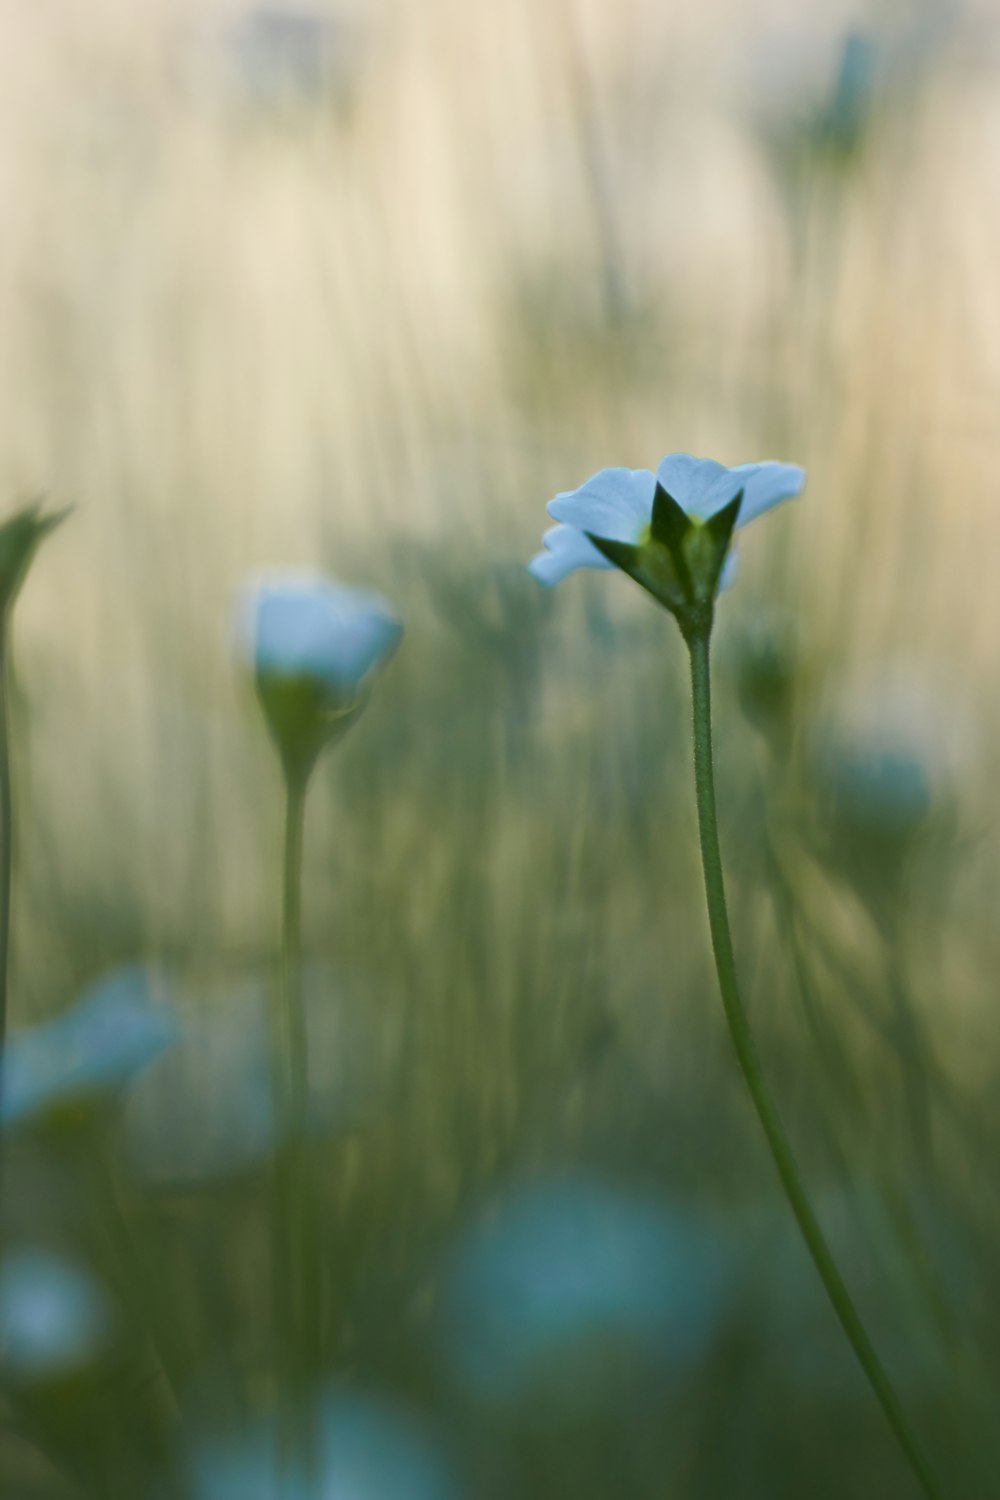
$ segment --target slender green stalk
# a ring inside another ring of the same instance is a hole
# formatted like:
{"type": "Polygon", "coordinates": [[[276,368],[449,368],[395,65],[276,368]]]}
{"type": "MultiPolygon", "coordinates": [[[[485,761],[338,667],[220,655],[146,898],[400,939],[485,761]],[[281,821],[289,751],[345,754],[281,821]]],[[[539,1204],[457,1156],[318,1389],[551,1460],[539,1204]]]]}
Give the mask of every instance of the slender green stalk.
{"type": "Polygon", "coordinates": [[[943,1500],[943,1491],[911,1428],[891,1381],[877,1355],[845,1285],[809,1201],[795,1158],[766,1082],[739,989],[727,909],[717,823],[712,747],[709,623],[687,637],[691,660],[696,794],[703,869],[713,953],[727,1023],[737,1058],[787,1199],[838,1320],[905,1455],[924,1495],[930,1500],[943,1500]]]}
{"type": "Polygon", "coordinates": [[[2,1119],[3,1083],[7,1022],[14,832],[9,716],[8,659],[6,617],[0,615],[0,1119],[2,1119]]]}
{"type": "Polygon", "coordinates": [[[272,1075],[278,1137],[271,1222],[273,1298],[283,1462],[297,1466],[309,1451],[308,1386],[315,1369],[315,1352],[320,1317],[317,1249],[312,1231],[311,1205],[312,1189],[308,1150],[308,1042],[301,981],[301,899],[304,810],[308,776],[285,770],[286,805],[282,878],[280,966],[272,1003],[271,1033],[272,1075]]]}
{"type": "MultiPolygon", "coordinates": [[[[42,516],[38,505],[32,502],[0,525],[0,1122],[2,1114],[8,1001],[14,849],[14,830],[9,711],[9,632],[13,604],[40,540],[64,519],[66,512],[42,516]]],[[[2,1158],[0,1154],[0,1221],[2,1217],[2,1158]]]]}
{"type": "Polygon", "coordinates": [[[306,1027],[301,988],[301,897],[303,834],[306,785],[304,778],[289,778],[287,782],[282,885],[282,908],[280,1001],[285,1037],[288,1117],[286,1121],[291,1139],[299,1143],[305,1138],[308,1106],[308,1063],[306,1027]]]}

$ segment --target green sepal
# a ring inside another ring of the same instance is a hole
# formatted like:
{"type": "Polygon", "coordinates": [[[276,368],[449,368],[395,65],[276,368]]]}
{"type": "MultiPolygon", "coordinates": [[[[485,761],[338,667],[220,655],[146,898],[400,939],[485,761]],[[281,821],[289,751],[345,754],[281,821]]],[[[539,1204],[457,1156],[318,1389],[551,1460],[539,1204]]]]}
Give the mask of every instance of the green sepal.
{"type": "Polygon", "coordinates": [[[61,523],[69,513],[68,509],[42,516],[39,503],[34,503],[25,507],[0,525],[0,620],[6,617],[25,578],[36,549],[45,535],[61,523]]]}
{"type": "Polygon", "coordinates": [[[744,490],[740,489],[732,501],[712,516],[705,524],[706,528],[721,546],[723,562],[728,551],[733,532],[741,509],[744,497],[744,490]]]}
{"type": "Polygon", "coordinates": [[[594,546],[611,562],[622,570],[675,615],[686,608],[689,602],[689,589],[681,578],[673,555],[663,543],[652,538],[641,546],[609,540],[590,533],[584,533],[594,546]]]}
{"type": "Polygon", "coordinates": [[[685,542],[685,552],[692,581],[692,600],[703,605],[714,601],[718,590],[719,580],[729,551],[732,535],[739,515],[744,493],[742,488],[730,502],[706,521],[693,526],[685,542]]]}
{"type": "Polygon", "coordinates": [[[637,545],[610,540],[586,531],[587,538],[605,558],[634,578],[641,550],[637,545]]]}
{"type": "Polygon", "coordinates": [[[688,515],[664,487],[657,482],[650,524],[644,540],[636,544],[616,541],[584,533],[602,555],[638,583],[674,615],[686,639],[710,631],[719,581],[743,500],[742,490],[725,506],[705,522],[688,515]]]}
{"type": "Polygon", "coordinates": [[[653,540],[666,548],[670,555],[683,592],[689,598],[693,597],[694,590],[685,545],[693,526],[692,520],[679,504],[657,480],[655,491],[650,526],[650,534],[653,540]]]}
{"type": "Polygon", "coordinates": [[[288,779],[304,784],[321,752],[344,733],[359,715],[366,701],[364,694],[348,705],[332,704],[327,689],[311,675],[258,674],[256,681],[257,698],[288,779]]]}
{"type": "Polygon", "coordinates": [[[691,519],[679,504],[657,480],[654,496],[650,524],[650,532],[653,538],[667,547],[675,559],[680,556],[684,540],[692,524],[691,519]]]}

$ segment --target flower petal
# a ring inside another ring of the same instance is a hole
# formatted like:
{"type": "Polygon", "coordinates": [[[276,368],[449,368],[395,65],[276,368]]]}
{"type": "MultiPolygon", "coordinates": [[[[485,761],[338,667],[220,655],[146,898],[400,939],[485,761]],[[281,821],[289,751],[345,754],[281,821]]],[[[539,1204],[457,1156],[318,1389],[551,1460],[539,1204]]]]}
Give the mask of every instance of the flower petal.
{"type": "Polygon", "coordinates": [[[587,532],[612,541],[635,543],[651,517],[655,483],[651,471],[622,468],[608,468],[600,471],[574,491],[560,493],[547,506],[549,514],[558,521],[564,522],[582,532],[587,532]]]}
{"type": "Polygon", "coordinates": [[[37,1117],[62,1102],[96,1096],[125,1084],[179,1040],[180,1028],[176,1015],[163,996],[164,980],[155,970],[129,964],[92,983],[69,1009],[53,1019],[11,1036],[5,1058],[5,1083],[0,1113],[0,1123],[9,1126],[37,1117]]]}
{"type": "Polygon", "coordinates": [[[805,472],[800,466],[768,461],[760,463],[738,466],[728,472],[737,479],[737,489],[743,487],[744,496],[737,522],[738,527],[744,526],[784,500],[799,495],[805,483],[805,472]]]}
{"type": "Polygon", "coordinates": [[[711,460],[699,459],[680,453],[666,456],[657,469],[657,480],[690,516],[703,520],[709,519],[733,499],[740,489],[745,492],[736,527],[744,526],[783,500],[798,495],[806,479],[804,470],[797,466],[768,461],[728,468],[711,460]]]}
{"type": "Polygon", "coordinates": [[[353,697],[367,674],[390,656],[399,644],[403,627],[391,605],[370,590],[346,586],[308,572],[264,576],[245,592],[242,613],[249,626],[249,645],[255,671],[262,677],[312,676],[353,697]]]}
{"type": "Polygon", "coordinates": [[[740,481],[735,472],[712,460],[696,458],[684,453],[667,455],[659,464],[656,479],[689,516],[704,520],[708,519],[732,500],[740,488],[740,481]]]}
{"type": "Polygon", "coordinates": [[[114,1314],[110,1296],[81,1266],[39,1247],[10,1249],[0,1263],[0,1339],[4,1352],[4,1371],[15,1383],[29,1385],[63,1377],[84,1367],[108,1346],[113,1332],[114,1314]]]}
{"type": "Polygon", "coordinates": [[[717,594],[721,594],[729,589],[734,582],[738,571],[738,556],[735,548],[731,548],[724,561],[717,585],[717,594]]]}
{"type": "Polygon", "coordinates": [[[546,586],[552,586],[572,572],[582,568],[610,569],[614,567],[582,533],[567,525],[557,525],[546,532],[543,538],[545,550],[535,555],[528,564],[528,568],[537,581],[546,586]]]}
{"type": "Polygon", "coordinates": [[[449,1378],[485,1406],[526,1412],[557,1397],[561,1413],[593,1411],[595,1396],[609,1402],[643,1376],[668,1369],[682,1378],[703,1358],[728,1310],[729,1251],[708,1224],[674,1203],[581,1173],[551,1177],[515,1187],[462,1228],[442,1266],[433,1322],[443,1365],[449,1378]]]}

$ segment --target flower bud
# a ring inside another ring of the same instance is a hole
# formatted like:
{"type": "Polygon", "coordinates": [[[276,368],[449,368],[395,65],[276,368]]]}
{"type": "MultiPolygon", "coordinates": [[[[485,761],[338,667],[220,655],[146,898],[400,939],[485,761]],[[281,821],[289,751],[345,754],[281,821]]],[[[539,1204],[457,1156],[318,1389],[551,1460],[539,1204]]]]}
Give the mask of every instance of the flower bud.
{"type": "Polygon", "coordinates": [[[26,1247],[9,1251],[0,1263],[0,1362],[9,1381],[20,1386],[34,1386],[67,1377],[99,1358],[110,1342],[113,1320],[112,1304],[106,1292],[85,1270],[46,1250],[26,1247]]]}
{"type": "Polygon", "coordinates": [[[23,582],[38,544],[46,534],[59,524],[69,512],[63,511],[43,517],[37,504],[30,504],[16,513],[0,526],[0,621],[6,617],[23,582]]]}
{"type": "Polygon", "coordinates": [[[354,721],[366,700],[373,677],[395,651],[402,636],[402,624],[392,607],[374,592],[341,585],[307,572],[267,578],[245,590],[241,611],[241,648],[254,675],[257,694],[269,729],[289,775],[306,776],[321,750],[354,721]]]}

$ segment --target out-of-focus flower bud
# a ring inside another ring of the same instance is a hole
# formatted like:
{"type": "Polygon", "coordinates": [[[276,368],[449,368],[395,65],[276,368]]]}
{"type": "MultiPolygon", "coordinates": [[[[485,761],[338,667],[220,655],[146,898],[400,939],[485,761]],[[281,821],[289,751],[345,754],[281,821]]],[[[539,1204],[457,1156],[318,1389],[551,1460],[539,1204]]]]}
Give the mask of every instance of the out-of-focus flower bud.
{"type": "Polygon", "coordinates": [[[229,1437],[215,1439],[197,1446],[190,1461],[189,1493],[192,1500],[315,1500],[342,1495],[353,1500],[457,1500],[459,1492],[452,1470],[432,1436],[418,1417],[384,1398],[358,1393],[337,1393],[319,1402],[316,1414],[316,1444],[311,1477],[282,1465],[275,1427],[266,1421],[229,1437]]]}
{"type": "Polygon", "coordinates": [[[255,679],[257,693],[268,726],[288,773],[300,778],[308,774],[321,750],[353,722],[365,703],[372,679],[400,645],[403,626],[392,606],[374,592],[339,584],[306,572],[263,577],[245,589],[239,605],[238,646],[255,679]]]}
{"type": "Polygon", "coordinates": [[[23,1247],[9,1251],[0,1262],[0,1366],[6,1379],[20,1386],[35,1386],[74,1375],[101,1356],[111,1341],[114,1319],[110,1298],[85,1270],[45,1249],[23,1247]]]}
{"type": "Polygon", "coordinates": [[[132,965],[102,978],[83,992],[70,1008],[49,1022],[11,1035],[4,1062],[4,1088],[0,1112],[0,1121],[7,1127],[73,1108],[123,1086],[179,1038],[178,1018],[162,997],[163,982],[154,972],[132,965]]]}
{"type": "Polygon", "coordinates": [[[6,617],[23,582],[35,552],[42,539],[64,519],[68,511],[43,515],[37,503],[22,509],[0,525],[0,622],[6,617]]]}
{"type": "Polygon", "coordinates": [[[689,1372],[707,1352],[724,1314],[727,1278],[725,1249],[704,1222],[663,1200],[582,1175],[540,1182],[514,1190],[460,1236],[442,1277],[438,1335],[444,1366],[455,1383],[480,1403],[537,1420],[572,1419],[613,1406],[653,1381],[689,1372]]]}

